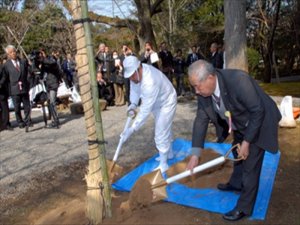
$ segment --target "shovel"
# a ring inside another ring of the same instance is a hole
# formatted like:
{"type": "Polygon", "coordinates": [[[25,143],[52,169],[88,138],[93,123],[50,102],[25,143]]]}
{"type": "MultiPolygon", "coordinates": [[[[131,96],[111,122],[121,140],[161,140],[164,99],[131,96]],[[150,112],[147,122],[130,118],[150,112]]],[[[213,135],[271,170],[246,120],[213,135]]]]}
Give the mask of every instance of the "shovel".
{"type": "MultiPolygon", "coordinates": [[[[118,158],[121,148],[124,142],[123,137],[120,137],[120,139],[115,153],[113,159],[111,167],[110,172],[112,172],[116,164],[116,162],[118,158]]],[[[123,132],[124,132],[129,128],[131,121],[135,118],[136,114],[135,112],[129,111],[127,117],[128,115],[127,119],[123,132]]]]}
{"type": "Polygon", "coordinates": [[[162,200],[166,198],[167,198],[166,187],[169,184],[177,181],[188,176],[195,174],[215,166],[223,163],[227,160],[236,161],[242,160],[244,158],[233,159],[229,158],[229,154],[231,153],[233,149],[237,148],[239,149],[240,148],[240,144],[236,144],[229,149],[225,155],[212,160],[198,166],[193,169],[193,172],[189,170],[183,172],[168,178],[165,181],[164,179],[160,171],[161,170],[157,170],[147,174],[141,177],[141,181],[145,182],[149,182],[151,186],[152,196],[152,202],[154,202],[162,200]]]}

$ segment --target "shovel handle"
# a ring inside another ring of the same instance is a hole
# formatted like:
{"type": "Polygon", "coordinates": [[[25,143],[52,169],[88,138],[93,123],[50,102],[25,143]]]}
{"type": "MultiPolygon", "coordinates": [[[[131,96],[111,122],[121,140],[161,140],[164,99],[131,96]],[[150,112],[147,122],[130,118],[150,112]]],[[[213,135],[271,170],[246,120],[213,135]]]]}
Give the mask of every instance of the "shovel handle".
{"type": "Polygon", "coordinates": [[[240,143],[238,143],[236,144],[230,148],[224,156],[226,160],[227,159],[233,161],[239,161],[244,159],[242,157],[236,158],[238,159],[233,158],[229,158],[229,155],[235,148],[240,149],[241,145],[240,147],[240,143]]]}
{"type": "Polygon", "coordinates": [[[223,163],[226,160],[224,156],[222,156],[215,159],[205,163],[198,166],[193,169],[193,173],[191,170],[187,170],[183,172],[171,177],[166,179],[166,183],[169,184],[186,177],[199,172],[203,171],[207,169],[223,163]]]}
{"type": "Polygon", "coordinates": [[[205,163],[198,166],[193,169],[193,172],[190,170],[185,171],[169,178],[167,178],[165,182],[168,184],[172,183],[176,181],[191,175],[205,170],[207,169],[215,166],[221,164],[227,160],[227,159],[233,161],[239,161],[243,159],[244,158],[233,159],[229,158],[229,154],[236,148],[240,148],[240,144],[236,144],[230,148],[224,156],[219,157],[215,159],[205,163]]]}
{"type": "MultiPolygon", "coordinates": [[[[123,138],[121,137],[118,144],[116,151],[113,158],[113,160],[115,163],[117,159],[123,143],[123,138]]],[[[125,132],[129,127],[132,120],[132,117],[127,117],[127,119],[123,132],[125,132]]]]}

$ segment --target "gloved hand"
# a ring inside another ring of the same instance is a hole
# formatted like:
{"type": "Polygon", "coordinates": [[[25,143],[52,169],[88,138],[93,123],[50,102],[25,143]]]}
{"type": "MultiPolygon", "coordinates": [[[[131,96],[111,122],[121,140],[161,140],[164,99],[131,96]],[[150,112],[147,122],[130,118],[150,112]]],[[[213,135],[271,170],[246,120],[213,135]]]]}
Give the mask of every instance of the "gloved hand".
{"type": "Polygon", "coordinates": [[[132,103],[132,104],[129,105],[127,109],[127,116],[133,118],[136,116],[136,111],[137,105],[132,103]]]}
{"type": "Polygon", "coordinates": [[[131,135],[133,134],[134,130],[132,127],[129,127],[127,130],[123,131],[121,135],[119,136],[121,137],[123,142],[126,142],[131,135]]]}

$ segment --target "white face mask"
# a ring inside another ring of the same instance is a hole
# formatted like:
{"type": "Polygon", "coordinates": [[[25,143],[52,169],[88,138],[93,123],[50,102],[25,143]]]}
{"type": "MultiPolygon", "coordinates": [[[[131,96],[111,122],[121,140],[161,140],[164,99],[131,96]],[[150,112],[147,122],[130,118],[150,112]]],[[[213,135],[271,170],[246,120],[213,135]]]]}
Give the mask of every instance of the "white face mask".
{"type": "Polygon", "coordinates": [[[115,59],[119,57],[117,55],[113,55],[113,59],[115,59]]]}

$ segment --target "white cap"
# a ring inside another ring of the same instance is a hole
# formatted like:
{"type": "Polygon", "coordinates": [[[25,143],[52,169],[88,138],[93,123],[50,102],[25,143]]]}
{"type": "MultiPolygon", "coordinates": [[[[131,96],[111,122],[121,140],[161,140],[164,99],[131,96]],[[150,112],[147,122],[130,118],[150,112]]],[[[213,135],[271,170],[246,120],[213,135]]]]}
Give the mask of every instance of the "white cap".
{"type": "Polygon", "coordinates": [[[137,57],[133,56],[129,56],[127,57],[126,57],[123,63],[124,71],[124,77],[127,78],[131,77],[133,74],[138,68],[141,62],[139,61],[137,57]]]}

